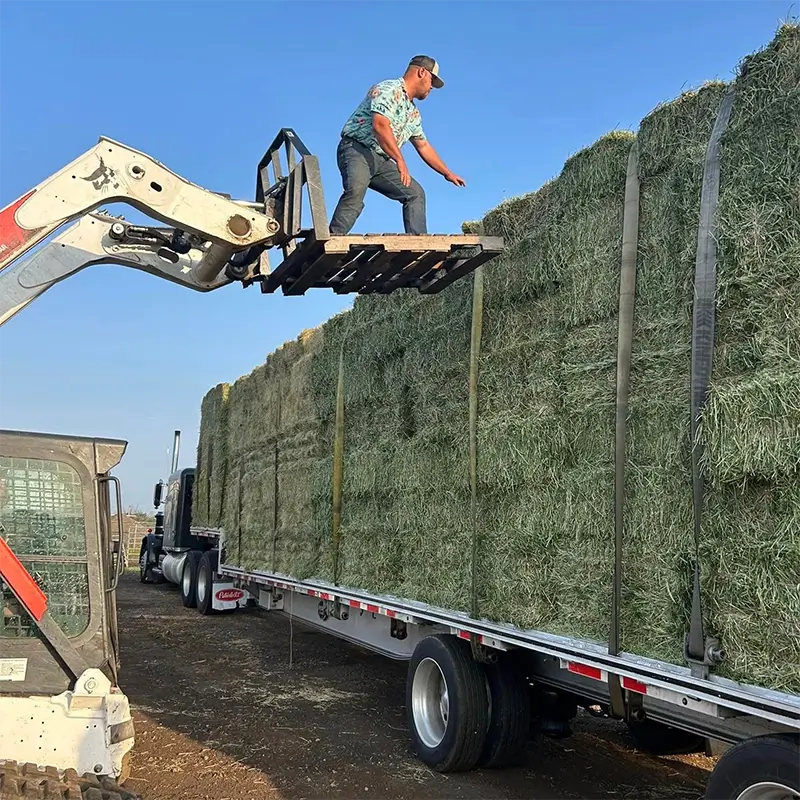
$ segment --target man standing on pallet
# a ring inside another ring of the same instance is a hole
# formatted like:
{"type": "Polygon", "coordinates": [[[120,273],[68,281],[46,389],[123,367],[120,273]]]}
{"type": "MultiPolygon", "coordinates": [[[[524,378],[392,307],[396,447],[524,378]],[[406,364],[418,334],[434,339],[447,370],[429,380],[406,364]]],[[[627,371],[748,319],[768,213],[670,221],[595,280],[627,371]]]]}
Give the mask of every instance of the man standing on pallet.
{"type": "Polygon", "coordinates": [[[419,55],[412,58],[402,78],[387,80],[374,85],[343,127],[337,153],[337,161],[342,177],[343,191],[330,224],[330,232],[338,236],[349,233],[363,209],[366,190],[370,188],[403,205],[403,219],[406,234],[427,234],[425,190],[410,175],[400,149],[409,139],[427,165],[456,186],[465,186],[465,182],[447,168],[429,142],[422,128],[420,113],[413,101],[426,99],[432,88],[441,88],[444,84],[439,75],[439,64],[431,57],[419,55]]]}

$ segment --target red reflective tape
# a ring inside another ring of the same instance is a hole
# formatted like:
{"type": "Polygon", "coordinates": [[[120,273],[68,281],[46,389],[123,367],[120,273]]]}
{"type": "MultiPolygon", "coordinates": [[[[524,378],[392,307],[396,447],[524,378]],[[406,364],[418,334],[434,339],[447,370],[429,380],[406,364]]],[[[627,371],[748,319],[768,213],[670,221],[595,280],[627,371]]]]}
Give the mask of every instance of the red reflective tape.
{"type": "Polygon", "coordinates": [[[379,613],[379,607],[376,605],[366,604],[366,610],[370,613],[379,613]]]}
{"type": "Polygon", "coordinates": [[[0,261],[5,262],[10,259],[20,250],[24,247],[27,242],[38,234],[44,228],[27,229],[20,226],[16,221],[16,211],[36,192],[33,190],[0,211],[0,261]]]}
{"type": "Polygon", "coordinates": [[[602,671],[601,669],[577,663],[571,662],[568,665],[568,671],[587,677],[598,680],[602,680],[602,671]]]}
{"type": "Polygon", "coordinates": [[[348,600],[348,605],[353,608],[360,608],[360,604],[359,601],[352,600],[348,600]]]}
{"type": "Polygon", "coordinates": [[[622,687],[634,692],[645,695],[647,694],[647,685],[634,679],[626,677],[622,677],[622,687]]]}
{"type": "Polygon", "coordinates": [[[319,596],[322,599],[329,600],[333,600],[334,596],[328,593],[320,593],[319,596]]]}
{"type": "Polygon", "coordinates": [[[469,632],[465,631],[459,631],[457,635],[458,637],[462,639],[469,640],[471,636],[469,632]]]}
{"type": "Polygon", "coordinates": [[[385,613],[386,613],[387,616],[391,618],[395,618],[396,616],[396,612],[392,610],[386,609],[385,613]]]}
{"type": "Polygon", "coordinates": [[[0,536],[0,577],[7,583],[26,610],[37,622],[41,620],[47,608],[47,599],[44,593],[12,551],[10,547],[4,539],[0,536]]]}

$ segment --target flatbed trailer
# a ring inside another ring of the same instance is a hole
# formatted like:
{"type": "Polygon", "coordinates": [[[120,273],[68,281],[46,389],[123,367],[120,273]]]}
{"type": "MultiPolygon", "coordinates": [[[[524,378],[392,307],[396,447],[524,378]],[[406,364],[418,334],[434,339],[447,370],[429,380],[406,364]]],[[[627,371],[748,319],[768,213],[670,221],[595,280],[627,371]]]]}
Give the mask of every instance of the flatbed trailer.
{"type": "Polygon", "coordinates": [[[723,753],[708,781],[707,800],[798,800],[800,796],[800,696],[725,679],[697,666],[690,668],[625,653],[612,656],[602,644],[472,618],[467,614],[405,599],[291,576],[248,569],[226,560],[225,530],[190,525],[193,468],[174,471],[168,482],[162,529],[143,538],[140,559],[142,582],[167,580],[179,586],[183,603],[207,615],[253,606],[274,612],[390,658],[409,662],[406,692],[407,726],[419,760],[442,772],[517,765],[531,739],[540,735],[567,736],[578,708],[625,721],[638,748],[656,754],[700,752],[723,753]]]}

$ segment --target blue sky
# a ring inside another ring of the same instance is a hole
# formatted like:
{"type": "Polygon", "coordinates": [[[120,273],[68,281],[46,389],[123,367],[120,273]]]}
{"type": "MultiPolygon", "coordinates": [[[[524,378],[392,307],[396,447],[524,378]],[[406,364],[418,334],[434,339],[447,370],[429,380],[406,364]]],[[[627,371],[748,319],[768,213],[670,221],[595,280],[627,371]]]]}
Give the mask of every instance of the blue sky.
{"type": "MultiPolygon", "coordinates": [[[[332,214],[341,186],[334,155],[341,125],[373,81],[399,76],[411,56],[422,52],[438,58],[446,86],[421,105],[426,132],[448,165],[468,182],[465,190],[452,187],[408,152],[409,169],[427,189],[430,232],[458,232],[462,221],[480,216],[505,198],[533,190],[558,173],[566,158],[614,128],[634,129],[651,108],[708,79],[730,79],[740,58],[768,43],[781,20],[798,9],[789,2],[433,2],[64,2],[4,1],[0,7],[0,206],[4,206],[93,146],[102,134],[145,152],[194,183],[244,199],[253,199],[256,164],[280,127],[292,127],[320,159],[328,211],[332,214]]],[[[182,429],[181,466],[193,464],[201,399],[211,385],[246,374],[280,344],[349,305],[351,300],[317,290],[297,299],[234,286],[209,294],[198,294],[131,270],[109,266],[88,270],[55,287],[0,329],[0,427],[124,438],[130,446],[119,470],[125,504],[151,509],[152,484],[168,472],[173,429],[182,429]]],[[[371,192],[354,233],[403,231],[399,206],[371,192]]],[[[117,206],[136,222],[142,217],[117,206]]]]}

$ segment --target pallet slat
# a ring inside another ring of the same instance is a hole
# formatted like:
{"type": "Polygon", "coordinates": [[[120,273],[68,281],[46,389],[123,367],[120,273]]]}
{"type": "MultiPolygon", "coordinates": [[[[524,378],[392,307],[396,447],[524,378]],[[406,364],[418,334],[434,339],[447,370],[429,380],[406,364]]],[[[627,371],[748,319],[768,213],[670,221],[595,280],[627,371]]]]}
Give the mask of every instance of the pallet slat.
{"type": "Polygon", "coordinates": [[[412,281],[415,275],[428,273],[433,267],[442,262],[446,254],[439,251],[428,251],[421,254],[419,258],[413,260],[407,267],[400,269],[393,273],[380,276],[373,282],[364,287],[364,292],[385,293],[390,293],[394,288],[406,286],[412,281]]]}
{"type": "Polygon", "coordinates": [[[333,288],[337,294],[351,293],[359,291],[377,275],[387,268],[392,266],[399,261],[404,265],[413,259],[413,254],[405,253],[396,253],[382,249],[377,256],[359,267],[355,275],[333,288]]]}

